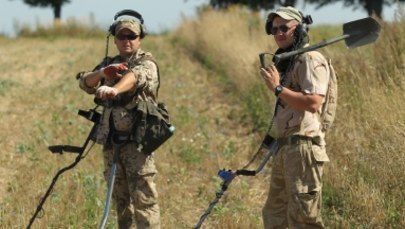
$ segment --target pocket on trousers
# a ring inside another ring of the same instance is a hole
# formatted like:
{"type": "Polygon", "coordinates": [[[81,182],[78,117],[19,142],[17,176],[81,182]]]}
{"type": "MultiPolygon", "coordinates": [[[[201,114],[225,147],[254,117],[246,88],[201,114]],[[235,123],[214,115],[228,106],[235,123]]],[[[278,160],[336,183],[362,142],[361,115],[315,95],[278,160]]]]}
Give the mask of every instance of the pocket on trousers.
{"type": "Polygon", "coordinates": [[[317,162],[329,162],[329,157],[327,156],[325,146],[314,145],[313,143],[312,148],[313,155],[314,157],[317,162]]]}
{"type": "Polygon", "coordinates": [[[149,174],[147,175],[139,176],[135,193],[136,193],[137,207],[141,209],[145,209],[144,208],[158,203],[158,195],[154,181],[154,174],[149,174]]]}
{"type": "Polygon", "coordinates": [[[319,194],[320,193],[316,191],[312,191],[308,193],[299,193],[295,195],[295,201],[297,213],[297,218],[300,221],[305,223],[316,222],[317,219],[319,215],[320,209],[319,200],[320,202],[319,194]]]}

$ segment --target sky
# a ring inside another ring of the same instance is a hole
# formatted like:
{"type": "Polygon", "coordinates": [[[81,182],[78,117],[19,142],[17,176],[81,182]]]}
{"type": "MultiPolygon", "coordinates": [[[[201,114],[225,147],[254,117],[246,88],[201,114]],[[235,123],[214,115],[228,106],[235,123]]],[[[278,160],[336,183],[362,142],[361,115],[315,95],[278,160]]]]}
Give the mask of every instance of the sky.
{"type": "MultiPolygon", "coordinates": [[[[167,30],[173,29],[181,23],[184,17],[189,18],[195,18],[196,14],[196,7],[209,3],[209,0],[71,0],[71,2],[63,6],[62,11],[62,20],[73,19],[82,20],[89,23],[93,21],[98,25],[107,29],[113,21],[113,17],[115,13],[123,9],[132,9],[141,13],[145,21],[146,28],[152,33],[158,33],[167,30]]],[[[13,37],[15,34],[15,25],[28,25],[35,29],[37,25],[48,25],[52,24],[53,18],[53,12],[51,8],[45,8],[31,7],[23,3],[23,0],[0,0],[0,33],[13,37]]],[[[325,24],[342,24],[351,21],[367,17],[366,12],[361,9],[354,10],[351,8],[343,7],[342,3],[336,3],[316,11],[312,5],[296,5],[305,15],[309,14],[313,17],[314,25],[325,24]]],[[[394,7],[384,8],[383,15],[384,19],[388,21],[392,21],[397,8],[395,5],[394,7]]]]}

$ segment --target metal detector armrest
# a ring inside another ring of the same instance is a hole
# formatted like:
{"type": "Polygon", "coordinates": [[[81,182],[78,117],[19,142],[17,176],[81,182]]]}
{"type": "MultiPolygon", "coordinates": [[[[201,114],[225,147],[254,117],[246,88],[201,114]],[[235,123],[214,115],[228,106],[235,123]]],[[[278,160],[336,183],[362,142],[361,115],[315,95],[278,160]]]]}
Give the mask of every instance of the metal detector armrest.
{"type": "Polygon", "coordinates": [[[83,149],[82,147],[66,145],[52,145],[54,146],[49,146],[48,149],[53,153],[57,153],[62,154],[64,152],[76,153],[80,153],[84,150],[83,149]]]}
{"type": "Polygon", "coordinates": [[[236,173],[237,175],[250,176],[254,176],[256,175],[256,171],[250,170],[237,170],[236,173]]]}
{"type": "Polygon", "coordinates": [[[78,113],[78,115],[85,117],[86,119],[91,121],[95,123],[98,123],[100,119],[101,115],[101,114],[94,109],[91,109],[87,111],[83,110],[79,110],[78,113]]]}

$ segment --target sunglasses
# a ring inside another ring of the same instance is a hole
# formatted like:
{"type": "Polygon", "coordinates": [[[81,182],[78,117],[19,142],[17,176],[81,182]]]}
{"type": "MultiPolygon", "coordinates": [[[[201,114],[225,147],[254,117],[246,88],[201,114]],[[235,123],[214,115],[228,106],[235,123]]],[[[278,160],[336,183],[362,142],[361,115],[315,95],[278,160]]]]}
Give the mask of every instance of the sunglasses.
{"type": "Polygon", "coordinates": [[[271,33],[272,35],[276,35],[278,32],[279,29],[282,33],[285,33],[291,28],[289,27],[288,26],[284,24],[285,25],[281,25],[277,27],[272,26],[274,27],[271,28],[271,33]]]}
{"type": "Polygon", "coordinates": [[[115,37],[119,40],[123,41],[124,40],[134,40],[138,38],[140,36],[133,34],[127,34],[129,35],[121,34],[117,34],[115,37]]]}

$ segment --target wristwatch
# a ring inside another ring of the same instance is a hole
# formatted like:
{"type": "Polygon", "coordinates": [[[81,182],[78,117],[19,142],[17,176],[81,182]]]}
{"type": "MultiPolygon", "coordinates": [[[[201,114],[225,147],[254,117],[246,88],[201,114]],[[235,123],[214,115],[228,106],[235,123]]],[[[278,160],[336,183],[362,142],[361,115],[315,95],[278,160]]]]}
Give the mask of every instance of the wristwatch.
{"type": "Polygon", "coordinates": [[[275,92],[275,96],[277,96],[283,91],[284,87],[282,85],[278,85],[277,87],[276,85],[274,92],[275,92]]]}

